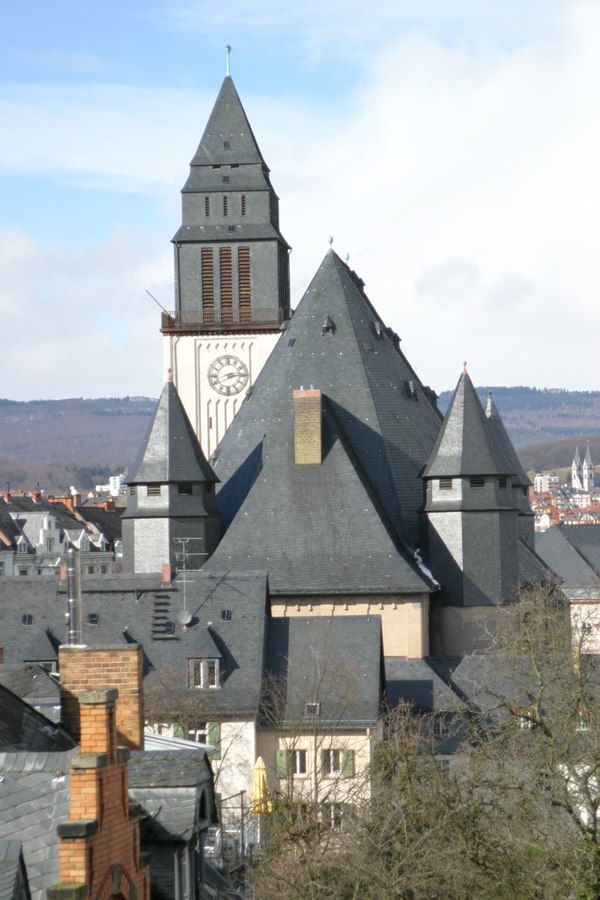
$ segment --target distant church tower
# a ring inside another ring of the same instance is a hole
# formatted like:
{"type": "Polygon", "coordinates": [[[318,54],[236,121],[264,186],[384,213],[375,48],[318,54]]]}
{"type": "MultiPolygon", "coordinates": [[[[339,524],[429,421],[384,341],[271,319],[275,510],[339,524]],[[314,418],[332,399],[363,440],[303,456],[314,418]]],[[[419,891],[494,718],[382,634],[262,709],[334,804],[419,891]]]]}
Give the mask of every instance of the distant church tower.
{"type": "Polygon", "coordinates": [[[279,201],[270,181],[268,168],[262,156],[231,77],[228,70],[190,168],[190,174],[182,190],[182,224],[173,239],[175,250],[175,312],[162,315],[165,367],[172,370],[173,381],[207,457],[213,453],[277,341],[283,322],[290,317],[289,248],[279,229],[279,201]]]}
{"type": "Polygon", "coordinates": [[[587,492],[593,489],[595,485],[595,472],[591,457],[590,447],[588,442],[586,453],[583,462],[580,458],[578,447],[576,447],[572,465],[572,474],[571,481],[573,490],[587,492]]]}

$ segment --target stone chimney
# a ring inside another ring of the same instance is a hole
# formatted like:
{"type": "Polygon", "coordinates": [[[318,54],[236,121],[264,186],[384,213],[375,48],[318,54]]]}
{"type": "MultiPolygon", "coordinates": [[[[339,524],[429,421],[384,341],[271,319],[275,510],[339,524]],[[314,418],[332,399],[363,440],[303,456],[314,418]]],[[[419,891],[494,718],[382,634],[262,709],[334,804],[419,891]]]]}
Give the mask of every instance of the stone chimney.
{"type": "Polygon", "coordinates": [[[306,390],[302,389],[293,391],[294,433],[294,462],[298,465],[320,465],[322,461],[322,397],[321,390],[312,389],[306,390]]]}

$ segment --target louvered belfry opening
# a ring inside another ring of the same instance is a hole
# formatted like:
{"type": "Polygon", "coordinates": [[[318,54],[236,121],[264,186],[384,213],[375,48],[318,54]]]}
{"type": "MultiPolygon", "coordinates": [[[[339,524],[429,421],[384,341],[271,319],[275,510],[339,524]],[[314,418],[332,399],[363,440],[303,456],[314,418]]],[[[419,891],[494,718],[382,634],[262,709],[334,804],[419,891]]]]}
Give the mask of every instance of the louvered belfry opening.
{"type": "Polygon", "coordinates": [[[240,323],[251,323],[251,282],[250,259],[250,247],[238,247],[238,281],[239,301],[240,323]]]}
{"type": "Polygon", "coordinates": [[[201,250],[201,275],[202,305],[203,321],[207,323],[214,323],[214,274],[213,251],[212,247],[203,247],[201,250]]]}
{"type": "Polygon", "coordinates": [[[230,247],[222,247],[219,252],[220,262],[220,287],[221,309],[221,322],[230,324],[233,320],[233,291],[232,268],[232,251],[230,247]]]}

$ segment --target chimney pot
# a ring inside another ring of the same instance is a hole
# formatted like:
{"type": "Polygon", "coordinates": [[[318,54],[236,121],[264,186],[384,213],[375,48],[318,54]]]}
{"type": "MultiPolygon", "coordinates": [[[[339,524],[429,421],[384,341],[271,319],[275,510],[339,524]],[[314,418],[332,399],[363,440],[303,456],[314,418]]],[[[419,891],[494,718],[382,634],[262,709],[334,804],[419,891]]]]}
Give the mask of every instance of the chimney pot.
{"type": "Polygon", "coordinates": [[[297,465],[320,465],[322,461],[322,395],[320,390],[312,388],[308,390],[302,389],[293,391],[294,431],[294,460],[297,465]]]}

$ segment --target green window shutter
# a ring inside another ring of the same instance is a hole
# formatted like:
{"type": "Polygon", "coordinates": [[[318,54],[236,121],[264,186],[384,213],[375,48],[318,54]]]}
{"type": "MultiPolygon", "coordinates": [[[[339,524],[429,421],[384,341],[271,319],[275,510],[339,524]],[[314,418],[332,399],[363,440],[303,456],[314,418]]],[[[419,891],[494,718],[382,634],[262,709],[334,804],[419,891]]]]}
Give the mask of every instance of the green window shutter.
{"type": "Polygon", "coordinates": [[[222,822],[222,795],[219,791],[214,793],[215,804],[217,815],[218,822],[222,822]]]}
{"type": "Polygon", "coordinates": [[[276,773],[278,778],[287,778],[291,767],[291,751],[286,749],[278,749],[276,757],[276,773]]]}
{"type": "Polygon", "coordinates": [[[173,725],[173,736],[176,738],[185,738],[183,727],[180,722],[175,722],[173,725]]]}
{"type": "Polygon", "coordinates": [[[342,768],[341,766],[342,777],[347,778],[354,777],[355,771],[354,750],[351,749],[342,751],[342,768]]]}
{"type": "Polygon", "coordinates": [[[211,754],[211,758],[216,759],[221,759],[221,726],[220,722],[209,722],[207,729],[207,742],[216,748],[215,752],[211,754]]]}

